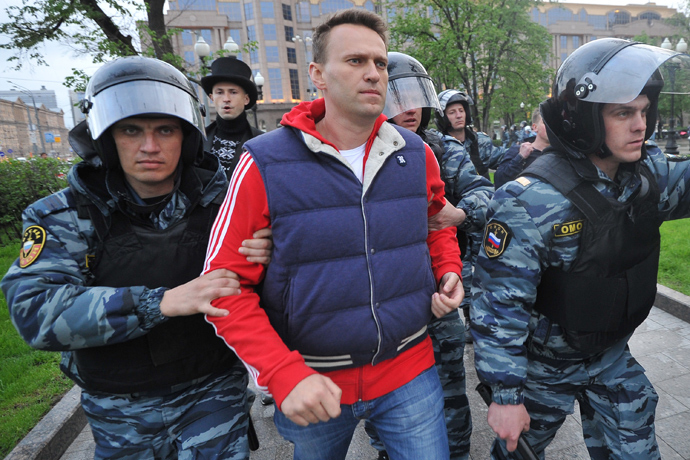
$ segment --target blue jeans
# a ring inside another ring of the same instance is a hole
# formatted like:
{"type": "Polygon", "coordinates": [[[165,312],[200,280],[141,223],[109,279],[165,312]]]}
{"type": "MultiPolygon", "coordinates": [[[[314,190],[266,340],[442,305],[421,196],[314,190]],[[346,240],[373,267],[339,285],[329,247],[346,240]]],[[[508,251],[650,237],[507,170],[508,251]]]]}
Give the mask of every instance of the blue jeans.
{"type": "Polygon", "coordinates": [[[385,395],[370,401],[359,401],[351,405],[341,405],[341,415],[324,423],[311,424],[306,427],[297,426],[279,411],[275,412],[274,421],[279,433],[295,445],[294,460],[332,460],[345,459],[350,442],[355,429],[360,420],[368,420],[373,424],[391,459],[396,460],[441,460],[449,458],[449,450],[443,411],[443,395],[438,375],[435,368],[431,367],[423,372],[407,384],[385,395]]]}

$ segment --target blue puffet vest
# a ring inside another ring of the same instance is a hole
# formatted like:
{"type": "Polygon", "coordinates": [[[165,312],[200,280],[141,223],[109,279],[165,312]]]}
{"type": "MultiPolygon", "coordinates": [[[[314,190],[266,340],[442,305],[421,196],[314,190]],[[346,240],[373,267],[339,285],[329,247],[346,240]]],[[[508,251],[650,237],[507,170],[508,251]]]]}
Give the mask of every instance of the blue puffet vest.
{"type": "MultiPolygon", "coordinates": [[[[262,304],[273,326],[290,349],[299,351],[309,366],[321,371],[358,367],[368,363],[375,364],[391,358],[421,342],[426,336],[426,326],[431,318],[431,299],[436,284],[433,276],[427,243],[427,196],[425,147],[420,137],[384,122],[370,151],[362,184],[345,161],[333,148],[324,145],[315,152],[309,149],[301,132],[292,128],[283,128],[253,139],[245,145],[256,163],[264,181],[273,231],[274,251],[263,285],[262,304]]],[[[310,146],[321,143],[307,135],[310,146]]]]}

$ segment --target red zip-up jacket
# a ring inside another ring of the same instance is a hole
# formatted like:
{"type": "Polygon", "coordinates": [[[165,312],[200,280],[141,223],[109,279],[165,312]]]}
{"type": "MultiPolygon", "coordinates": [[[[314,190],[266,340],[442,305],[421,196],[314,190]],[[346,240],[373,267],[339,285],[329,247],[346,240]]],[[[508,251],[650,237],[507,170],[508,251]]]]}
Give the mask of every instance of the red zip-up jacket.
{"type": "MultiPolygon", "coordinates": [[[[259,297],[253,288],[264,278],[265,266],[250,262],[238,251],[243,240],[250,239],[255,231],[270,226],[270,215],[263,180],[250,154],[244,152],[233,175],[227,195],[212,230],[203,273],[223,267],[239,274],[242,294],[216,299],[212,305],[230,311],[226,317],[207,317],[219,336],[232,348],[248,369],[258,388],[273,395],[279,408],[285,398],[300,381],[318,371],[307,366],[299,352],[289,350],[272,327],[267,316],[259,304],[259,297]]],[[[360,367],[322,373],[334,381],[342,390],[341,404],[351,404],[359,400],[370,400],[384,395],[409,382],[423,371],[434,365],[433,349],[428,336],[423,342],[393,358],[373,366],[369,364],[360,367]]],[[[460,275],[462,267],[454,226],[430,233],[427,239],[434,273],[437,283],[445,273],[452,272],[460,275]]],[[[321,137],[314,124],[325,115],[325,102],[320,99],[312,102],[303,102],[283,117],[282,125],[295,127],[329,145],[336,147],[321,137]]],[[[433,216],[445,206],[444,187],[438,164],[431,149],[426,146],[428,215],[433,216]]],[[[366,145],[364,167],[372,144],[385,117],[381,115],[377,120],[366,145]]]]}

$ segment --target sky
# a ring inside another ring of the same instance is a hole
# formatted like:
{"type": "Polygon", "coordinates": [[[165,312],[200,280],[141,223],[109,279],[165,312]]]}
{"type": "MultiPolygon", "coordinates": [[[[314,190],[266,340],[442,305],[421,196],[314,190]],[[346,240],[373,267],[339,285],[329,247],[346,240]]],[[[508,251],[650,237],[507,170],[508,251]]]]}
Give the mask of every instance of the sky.
{"type": "MultiPolygon", "coordinates": [[[[11,50],[0,50],[0,60],[4,65],[0,65],[0,90],[9,90],[12,86],[8,80],[32,90],[39,90],[43,86],[56,92],[58,105],[66,113],[65,122],[69,128],[73,125],[67,89],[64,85],[64,79],[72,73],[71,68],[80,68],[90,75],[100,66],[92,63],[90,58],[77,56],[71,48],[65,44],[49,43],[41,48],[49,66],[40,66],[28,61],[23,61],[23,67],[21,71],[12,70],[13,65],[6,60],[14,54],[11,50]]],[[[603,3],[615,5],[640,4],[647,3],[643,0],[561,0],[561,3],[583,3],[598,4],[603,3]]],[[[655,0],[656,5],[675,7],[685,4],[685,0],[655,0]]],[[[0,11],[4,12],[4,8],[10,5],[21,5],[21,0],[1,0],[0,5],[0,11]]],[[[0,43],[7,43],[8,38],[0,35],[0,43]]]]}

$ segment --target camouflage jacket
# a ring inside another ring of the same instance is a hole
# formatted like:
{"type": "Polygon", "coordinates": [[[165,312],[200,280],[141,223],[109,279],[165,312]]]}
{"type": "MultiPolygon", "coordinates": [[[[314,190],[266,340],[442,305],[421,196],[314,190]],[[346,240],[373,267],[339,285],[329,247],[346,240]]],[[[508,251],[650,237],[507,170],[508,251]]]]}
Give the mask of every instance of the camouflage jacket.
{"type": "Polygon", "coordinates": [[[481,231],[485,225],[486,209],[489,201],[493,195],[494,187],[489,180],[478,174],[470,158],[469,150],[452,136],[442,135],[441,139],[445,150],[440,162],[441,176],[445,184],[445,195],[456,207],[465,211],[467,218],[459,228],[469,233],[481,231]]]}
{"type": "MultiPolygon", "coordinates": [[[[571,234],[554,238],[555,230],[561,224],[576,221],[583,218],[582,214],[552,186],[535,178],[522,176],[497,190],[487,212],[487,236],[492,227],[508,230],[490,259],[484,247],[488,246],[486,236],[475,267],[472,295],[472,331],[475,344],[475,365],[481,380],[492,387],[494,401],[500,404],[519,404],[523,402],[522,390],[526,378],[528,358],[527,349],[539,351],[540,355],[559,360],[584,360],[603,369],[626,347],[627,338],[596,356],[588,356],[569,347],[559,326],[532,309],[542,274],[549,266],[567,270],[577,258],[580,233],[576,231],[571,234]]],[[[672,161],[656,147],[648,147],[648,156],[640,166],[649,168],[657,179],[661,195],[659,205],[660,217],[664,220],[690,217],[690,160],[672,161]]],[[[594,184],[603,195],[616,198],[621,202],[629,200],[642,185],[639,176],[632,173],[632,165],[621,165],[618,175],[619,183],[614,182],[597,168],[598,181],[594,184]]]]}
{"type": "MultiPolygon", "coordinates": [[[[85,197],[106,216],[118,207],[117,199],[107,192],[104,181],[97,188],[86,184],[99,173],[86,161],[73,166],[68,175],[70,187],[57,192],[30,205],[23,213],[24,238],[22,252],[0,283],[8,304],[13,324],[27,343],[34,348],[57,351],[66,351],[127,341],[145,334],[156,325],[166,320],[160,313],[160,301],[167,288],[150,289],[144,286],[117,288],[89,285],[90,274],[87,265],[87,254],[95,245],[94,228],[90,220],[79,218],[75,201],[78,195],[85,197]]],[[[201,205],[206,205],[225,190],[226,178],[216,159],[206,160],[203,177],[211,179],[194,187],[201,205]]],[[[151,226],[163,229],[185,217],[191,199],[178,189],[161,212],[149,216],[151,226]]],[[[200,167],[190,173],[200,178],[200,167]]]]}

